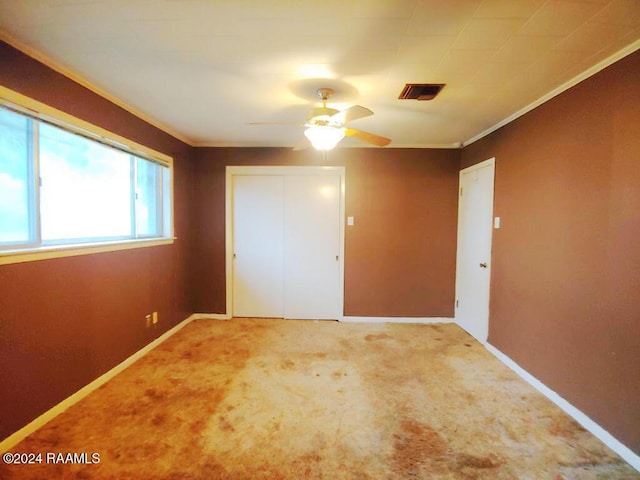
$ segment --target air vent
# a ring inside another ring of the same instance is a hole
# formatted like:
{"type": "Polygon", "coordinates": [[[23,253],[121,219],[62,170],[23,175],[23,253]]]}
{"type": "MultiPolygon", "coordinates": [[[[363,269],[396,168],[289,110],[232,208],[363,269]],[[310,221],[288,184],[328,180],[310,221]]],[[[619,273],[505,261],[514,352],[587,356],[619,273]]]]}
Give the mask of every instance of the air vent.
{"type": "Polygon", "coordinates": [[[398,98],[404,100],[418,100],[420,101],[431,100],[436,97],[446,84],[406,84],[398,98]]]}

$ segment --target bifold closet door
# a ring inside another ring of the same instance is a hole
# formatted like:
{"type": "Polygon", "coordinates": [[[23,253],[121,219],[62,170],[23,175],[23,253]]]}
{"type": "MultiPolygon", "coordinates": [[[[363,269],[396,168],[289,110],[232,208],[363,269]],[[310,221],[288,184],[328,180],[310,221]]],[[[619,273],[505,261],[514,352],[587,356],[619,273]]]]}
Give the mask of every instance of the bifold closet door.
{"type": "Polygon", "coordinates": [[[280,318],[284,316],[283,301],[283,274],[284,264],[283,253],[284,213],[283,203],[284,193],[284,178],[280,176],[249,175],[249,176],[233,176],[233,246],[233,315],[240,317],[271,317],[280,318]]]}
{"type": "Polygon", "coordinates": [[[284,317],[292,319],[339,319],[339,295],[340,213],[340,176],[309,175],[307,176],[287,176],[285,181],[284,278],[284,317]]]}

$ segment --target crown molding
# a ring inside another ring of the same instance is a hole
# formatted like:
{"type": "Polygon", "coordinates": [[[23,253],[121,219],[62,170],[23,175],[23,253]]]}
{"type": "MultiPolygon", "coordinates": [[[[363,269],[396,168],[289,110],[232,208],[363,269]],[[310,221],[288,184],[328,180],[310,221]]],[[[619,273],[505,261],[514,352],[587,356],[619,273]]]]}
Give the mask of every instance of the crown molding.
{"type": "Polygon", "coordinates": [[[453,143],[441,144],[393,144],[383,148],[400,149],[400,148],[407,149],[462,149],[462,143],[458,142],[453,143]]]}
{"type": "Polygon", "coordinates": [[[27,45],[4,32],[0,32],[0,39],[28,56],[34,59],[105,99],[160,130],[190,146],[195,146],[189,138],[166,125],[156,120],[139,110],[127,104],[118,98],[95,85],[83,77],[79,75],[32,47],[27,45]]]}
{"type": "MultiPolygon", "coordinates": [[[[451,144],[393,144],[383,147],[370,146],[366,145],[350,146],[344,146],[338,145],[335,149],[351,149],[372,148],[376,149],[380,148],[387,149],[458,149],[462,148],[462,143],[453,143],[451,144]]],[[[294,145],[269,145],[247,144],[234,144],[219,142],[195,142],[191,145],[195,147],[224,148],[294,148],[294,145]]],[[[311,146],[309,150],[313,150],[311,146]]]]}
{"type": "Polygon", "coordinates": [[[508,117],[502,120],[486,130],[464,142],[461,146],[465,147],[477,141],[510,123],[548,101],[618,61],[634,52],[640,48],[640,39],[639,39],[605,59],[546,94],[536,100],[508,117]]]}

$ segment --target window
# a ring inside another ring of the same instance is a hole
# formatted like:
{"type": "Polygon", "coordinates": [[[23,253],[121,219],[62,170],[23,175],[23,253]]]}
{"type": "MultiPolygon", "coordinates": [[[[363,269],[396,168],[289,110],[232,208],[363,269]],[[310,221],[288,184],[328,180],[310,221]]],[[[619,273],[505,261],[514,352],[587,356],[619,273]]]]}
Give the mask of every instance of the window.
{"type": "Polygon", "coordinates": [[[89,138],[86,131],[79,131],[68,125],[55,125],[2,105],[0,109],[0,254],[60,247],[123,241],[163,239],[171,238],[171,165],[133,152],[97,138],[89,138]]]}
{"type": "Polygon", "coordinates": [[[31,170],[33,154],[31,141],[32,121],[3,109],[0,112],[0,246],[28,243],[33,236],[33,228],[31,216],[33,191],[28,187],[34,182],[31,170]]]}

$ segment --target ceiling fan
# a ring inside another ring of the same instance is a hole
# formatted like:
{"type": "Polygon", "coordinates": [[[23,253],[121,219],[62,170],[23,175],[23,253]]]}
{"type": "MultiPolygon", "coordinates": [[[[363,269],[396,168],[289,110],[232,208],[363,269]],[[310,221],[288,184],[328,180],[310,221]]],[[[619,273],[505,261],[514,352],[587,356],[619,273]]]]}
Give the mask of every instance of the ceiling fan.
{"type": "MultiPolygon", "coordinates": [[[[363,131],[347,127],[346,123],[375,114],[369,109],[358,105],[353,106],[341,111],[326,106],[327,101],[334,92],[329,88],[319,88],[316,93],[322,101],[322,107],[317,107],[312,110],[308,119],[305,123],[257,122],[251,123],[251,125],[297,125],[306,127],[304,134],[315,149],[325,151],[333,149],[345,136],[350,137],[381,147],[388,145],[391,139],[363,131]]],[[[308,145],[307,141],[293,148],[295,150],[305,149],[308,145]]]]}

